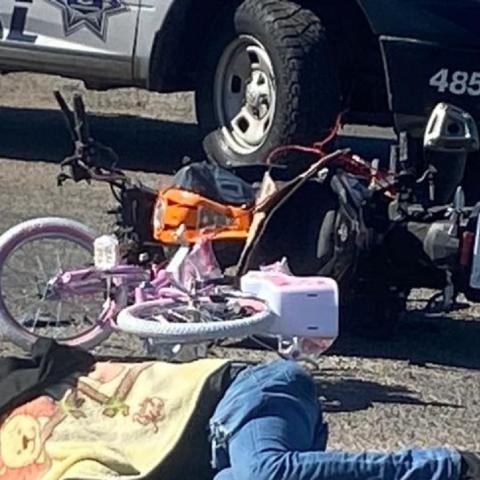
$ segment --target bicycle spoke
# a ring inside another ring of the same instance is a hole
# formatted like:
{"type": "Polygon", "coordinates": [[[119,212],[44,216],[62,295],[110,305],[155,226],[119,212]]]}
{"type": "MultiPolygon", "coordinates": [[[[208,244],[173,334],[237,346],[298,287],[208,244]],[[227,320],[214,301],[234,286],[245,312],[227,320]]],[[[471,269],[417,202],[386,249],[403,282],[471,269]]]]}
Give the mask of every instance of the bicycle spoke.
{"type": "MultiPolygon", "coordinates": [[[[62,254],[63,264],[62,262],[61,268],[62,268],[64,264],[68,264],[66,260],[66,256],[65,243],[63,243],[61,248],[62,254]]],[[[62,269],[61,271],[63,271],[62,269]]]]}
{"type": "Polygon", "coordinates": [[[46,283],[48,281],[48,277],[43,265],[43,264],[39,256],[37,254],[35,257],[40,271],[43,275],[44,278],[43,278],[46,283]]]}
{"type": "Polygon", "coordinates": [[[28,309],[26,311],[25,315],[27,315],[31,316],[31,315],[35,309],[36,310],[38,306],[42,304],[42,299],[37,299],[37,301],[32,304],[30,304],[28,309]]]}
{"type": "Polygon", "coordinates": [[[55,286],[48,283],[59,273],[81,269],[91,264],[91,250],[74,240],[60,234],[59,237],[39,238],[21,244],[17,249],[13,250],[2,266],[3,274],[0,284],[0,289],[6,309],[22,328],[38,336],[45,336],[62,340],[85,333],[96,325],[98,316],[102,310],[105,299],[106,291],[77,295],[73,294],[66,296],[55,290],[55,286]]]}
{"type": "Polygon", "coordinates": [[[33,267],[35,262],[32,260],[31,253],[32,248],[29,252],[25,252],[21,250],[16,250],[13,254],[13,255],[16,259],[16,261],[25,264],[30,263],[30,267],[33,267]]]}
{"type": "Polygon", "coordinates": [[[20,271],[12,267],[11,265],[6,264],[2,267],[9,269],[13,274],[18,275],[30,275],[30,272],[24,271],[20,271]]]}
{"type": "Polygon", "coordinates": [[[59,326],[60,322],[60,320],[62,312],[62,303],[63,302],[59,301],[57,306],[56,317],[56,325],[59,326]]]}
{"type": "Polygon", "coordinates": [[[39,318],[41,312],[41,308],[39,306],[36,311],[34,320],[33,322],[32,331],[34,331],[36,326],[38,322],[38,318],[39,318]]]}
{"type": "MultiPolygon", "coordinates": [[[[98,315],[98,305],[94,305],[86,306],[83,302],[79,304],[74,300],[67,297],[62,299],[62,304],[65,306],[71,306],[74,311],[78,312],[78,316],[81,317],[82,321],[92,313],[92,309],[94,312],[93,316],[98,315]]],[[[103,302],[103,298],[101,301],[99,298],[98,302],[103,302]]],[[[92,324],[94,322],[89,321],[89,324],[92,324]]]]}
{"type": "Polygon", "coordinates": [[[190,319],[186,316],[181,314],[181,313],[174,310],[169,310],[166,315],[167,317],[170,316],[174,317],[174,320],[178,322],[185,323],[189,323],[190,321],[190,319]]]}
{"type": "Polygon", "coordinates": [[[55,255],[57,263],[57,269],[56,274],[58,274],[62,272],[62,263],[60,259],[59,252],[57,251],[56,250],[55,255]]]}
{"type": "Polygon", "coordinates": [[[13,303],[17,304],[21,302],[27,301],[29,298],[39,301],[38,296],[29,294],[27,294],[21,297],[9,298],[8,300],[13,303]]]}
{"type": "Polygon", "coordinates": [[[184,304],[180,304],[174,307],[171,307],[163,310],[161,309],[157,312],[145,312],[144,320],[148,320],[157,322],[163,318],[167,319],[167,321],[178,323],[196,323],[219,322],[226,320],[222,315],[223,314],[212,311],[210,302],[202,302],[192,306],[187,306],[184,304]]]}
{"type": "Polygon", "coordinates": [[[205,321],[208,322],[214,321],[216,322],[220,322],[224,321],[224,319],[220,317],[209,312],[209,318],[205,321]]]}
{"type": "Polygon", "coordinates": [[[24,290],[28,290],[28,285],[27,285],[23,282],[13,282],[9,279],[7,279],[4,283],[3,288],[5,289],[14,290],[12,289],[24,290]]]}

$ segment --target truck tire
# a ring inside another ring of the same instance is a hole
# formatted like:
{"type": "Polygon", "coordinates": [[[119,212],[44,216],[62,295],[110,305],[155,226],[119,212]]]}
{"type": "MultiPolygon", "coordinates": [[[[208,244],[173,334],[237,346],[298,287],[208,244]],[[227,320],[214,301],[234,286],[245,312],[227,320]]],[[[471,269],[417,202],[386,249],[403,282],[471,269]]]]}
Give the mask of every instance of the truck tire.
{"type": "Polygon", "coordinates": [[[340,95],[336,72],[325,30],[318,16],[312,11],[292,1],[280,0],[244,0],[235,10],[221,14],[205,49],[206,53],[198,79],[196,103],[200,126],[205,137],[204,146],[207,154],[225,166],[234,166],[261,163],[271,149],[281,144],[306,143],[321,139],[333,125],[340,108],[340,95]]]}

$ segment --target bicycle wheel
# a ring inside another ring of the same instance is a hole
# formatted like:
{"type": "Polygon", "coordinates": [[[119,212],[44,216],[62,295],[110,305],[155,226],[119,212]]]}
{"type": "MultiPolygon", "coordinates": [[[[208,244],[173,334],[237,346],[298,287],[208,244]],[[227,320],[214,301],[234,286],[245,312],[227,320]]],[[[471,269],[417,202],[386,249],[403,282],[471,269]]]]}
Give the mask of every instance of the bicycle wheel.
{"type": "Polygon", "coordinates": [[[92,292],[79,295],[57,291],[50,281],[60,273],[84,268],[92,263],[95,232],[79,222],[67,219],[51,217],[36,219],[24,222],[12,228],[0,236],[0,329],[5,337],[24,349],[30,349],[34,342],[41,337],[53,338],[60,343],[81,347],[86,349],[94,347],[103,341],[110,333],[97,323],[105,298],[105,291],[92,292]]]}
{"type": "Polygon", "coordinates": [[[219,301],[220,296],[199,298],[193,304],[186,299],[182,300],[175,299],[157,300],[131,306],[121,311],[116,320],[119,330],[143,337],[150,337],[168,344],[182,344],[203,342],[226,338],[241,338],[267,331],[274,319],[274,315],[268,308],[264,302],[258,299],[233,297],[225,297],[219,301]]]}

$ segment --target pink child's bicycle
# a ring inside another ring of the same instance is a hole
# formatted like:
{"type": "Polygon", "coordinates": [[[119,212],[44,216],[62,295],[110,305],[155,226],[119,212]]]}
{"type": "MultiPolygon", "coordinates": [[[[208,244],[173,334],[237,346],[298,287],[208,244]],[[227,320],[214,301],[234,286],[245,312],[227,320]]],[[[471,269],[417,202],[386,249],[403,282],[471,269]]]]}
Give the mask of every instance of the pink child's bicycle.
{"type": "Polygon", "coordinates": [[[241,338],[257,335],[267,335],[289,340],[290,347],[300,338],[310,338],[321,350],[327,348],[337,336],[337,290],[334,280],[323,279],[313,290],[311,280],[306,291],[302,286],[305,282],[290,276],[289,282],[277,282],[279,273],[265,272],[264,289],[257,280],[255,293],[251,287],[242,289],[226,282],[217,264],[209,240],[204,240],[192,247],[181,247],[167,264],[162,245],[153,240],[151,230],[152,218],[157,214],[156,207],[157,192],[132,180],[115,167],[115,152],[91,139],[83,102],[79,96],[74,97],[74,112],[70,111],[63,98],[56,92],[56,97],[67,119],[76,151],[62,163],[62,173],[57,177],[60,184],[68,179],[107,182],[120,206],[113,212],[117,218],[115,235],[97,237],[93,230],[76,221],[63,218],[44,218],[29,220],[12,228],[0,236],[0,329],[6,338],[27,350],[40,337],[51,337],[62,343],[90,349],[98,345],[114,330],[131,333],[170,347],[189,344],[202,344],[225,338],[241,338]],[[310,315],[308,321],[291,322],[292,312],[282,299],[297,297],[303,293],[305,299],[331,305],[329,320],[321,322],[322,312],[310,315]]]}

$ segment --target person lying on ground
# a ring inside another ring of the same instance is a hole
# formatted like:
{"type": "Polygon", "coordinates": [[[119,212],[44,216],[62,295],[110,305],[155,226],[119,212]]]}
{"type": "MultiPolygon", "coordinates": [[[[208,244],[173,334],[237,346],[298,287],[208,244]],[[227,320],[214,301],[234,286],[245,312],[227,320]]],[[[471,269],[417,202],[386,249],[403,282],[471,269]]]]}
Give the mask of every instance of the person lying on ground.
{"type": "Polygon", "coordinates": [[[462,452],[443,447],[431,448],[411,448],[389,453],[364,452],[358,453],[349,453],[342,451],[325,451],[327,443],[327,426],[323,420],[320,406],[317,399],[313,378],[297,364],[288,360],[246,368],[238,374],[218,405],[210,421],[213,466],[218,472],[214,480],[368,480],[372,479],[393,480],[480,480],[480,456],[473,452],[462,452]]]}
{"type": "Polygon", "coordinates": [[[317,397],[313,377],[296,363],[284,360],[252,366],[221,359],[205,359],[183,364],[159,362],[98,362],[86,352],[45,341],[34,348],[32,360],[0,358],[0,480],[26,480],[84,478],[99,480],[103,478],[169,480],[367,480],[480,480],[480,457],[472,452],[463,452],[448,448],[411,448],[389,453],[326,451],[328,432],[317,397]]]}

